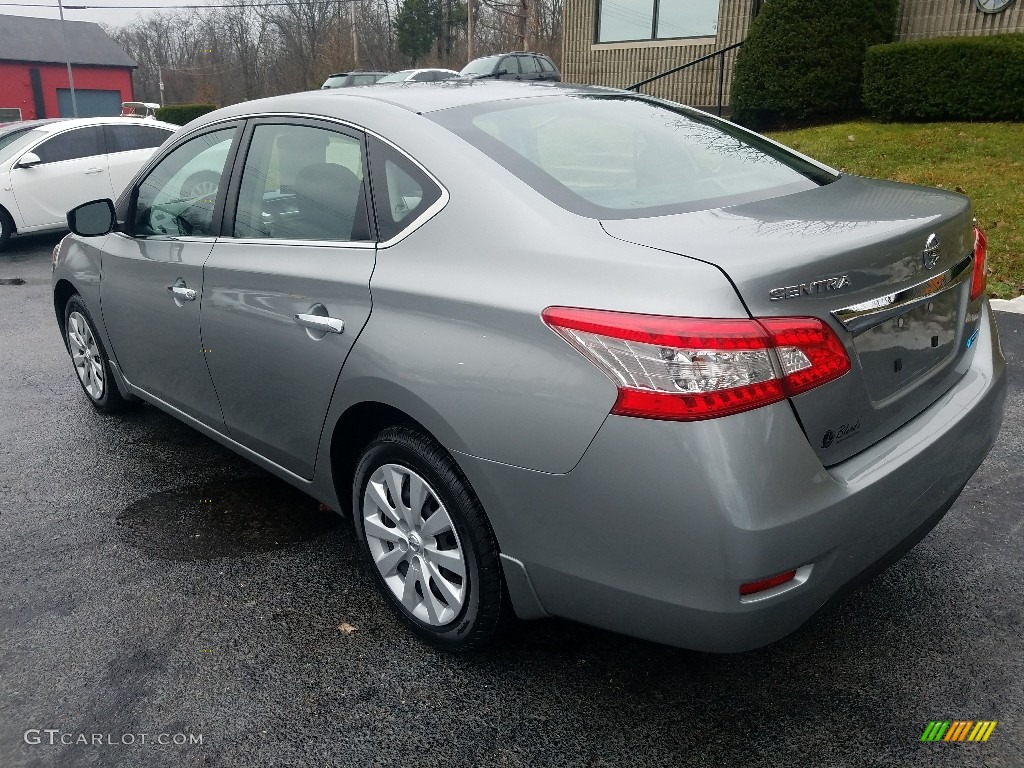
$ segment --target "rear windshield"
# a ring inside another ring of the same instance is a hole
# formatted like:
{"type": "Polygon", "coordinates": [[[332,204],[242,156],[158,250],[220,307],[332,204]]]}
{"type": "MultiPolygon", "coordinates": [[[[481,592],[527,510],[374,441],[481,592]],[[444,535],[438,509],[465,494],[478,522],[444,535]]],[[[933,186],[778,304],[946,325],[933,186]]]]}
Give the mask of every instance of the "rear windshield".
{"type": "Polygon", "coordinates": [[[835,175],[755,135],[700,113],[655,100],[626,96],[570,96],[480,104],[439,111],[428,116],[469,142],[557,204],[580,215],[603,219],[636,218],[726,206],[806,190],[835,180],[835,175]]]}
{"type": "Polygon", "coordinates": [[[385,83],[404,82],[416,72],[416,70],[405,70],[384,76],[377,81],[379,83],[385,83]]]}

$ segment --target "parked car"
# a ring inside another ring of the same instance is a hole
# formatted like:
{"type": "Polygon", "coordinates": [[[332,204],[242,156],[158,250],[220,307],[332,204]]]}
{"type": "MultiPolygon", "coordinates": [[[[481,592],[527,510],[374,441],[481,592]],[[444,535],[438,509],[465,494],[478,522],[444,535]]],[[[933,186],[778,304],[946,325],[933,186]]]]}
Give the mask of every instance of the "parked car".
{"type": "Polygon", "coordinates": [[[37,123],[0,148],[0,248],[4,248],[12,235],[66,229],[68,210],[80,203],[101,197],[117,196],[158,146],[174,133],[178,126],[153,120],[141,121],[135,118],[111,117],[71,119],[37,123]]]}
{"type": "Polygon", "coordinates": [[[551,58],[543,54],[527,52],[513,52],[476,58],[459,71],[461,76],[477,79],[487,78],[515,80],[561,81],[561,75],[551,58]]]}
{"type": "Polygon", "coordinates": [[[711,651],[741,651],[792,633],[827,602],[920,539],[948,510],[997,439],[1006,391],[1005,367],[985,289],[986,244],[966,197],[952,192],[848,176],[724,120],[642,95],[605,89],[484,82],[475,87],[371,88],[356,95],[305,93],[234,105],[203,116],[161,148],[118,200],[93,201],[68,212],[72,231],[54,251],[53,295],[56,318],[88,402],[105,413],[141,397],[337,510],[349,510],[372,577],[397,613],[421,638],[442,648],[467,651],[493,639],[511,617],[558,616],[665,643],[711,651]],[[192,196],[186,181],[199,168],[218,178],[213,195],[192,196]]]}
{"type": "Polygon", "coordinates": [[[378,84],[412,82],[434,82],[448,80],[457,77],[459,73],[449,69],[427,68],[425,69],[412,69],[404,70],[390,74],[378,80],[378,84]]]}
{"type": "Polygon", "coordinates": [[[369,71],[358,70],[350,72],[342,72],[330,74],[320,88],[327,89],[368,85],[372,85],[385,76],[392,73],[381,71],[369,71]]]}

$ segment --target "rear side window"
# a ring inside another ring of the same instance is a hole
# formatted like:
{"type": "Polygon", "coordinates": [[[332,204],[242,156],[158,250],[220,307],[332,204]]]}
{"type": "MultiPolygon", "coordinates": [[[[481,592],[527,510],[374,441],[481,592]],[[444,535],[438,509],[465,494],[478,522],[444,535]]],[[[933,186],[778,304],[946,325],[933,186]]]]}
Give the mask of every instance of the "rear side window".
{"type": "Polygon", "coordinates": [[[796,192],[834,181],[836,177],[818,166],[736,126],[664,102],[638,97],[569,96],[459,107],[427,115],[479,149],[555,203],[577,214],[600,219],[639,218],[733,205],[796,192]]]}
{"type": "Polygon", "coordinates": [[[42,143],[34,151],[40,158],[43,163],[51,163],[105,154],[106,153],[101,126],[89,126],[64,132],[42,143]]]}
{"type": "Polygon", "coordinates": [[[371,181],[373,188],[379,240],[384,241],[392,239],[410,226],[441,197],[441,190],[417,165],[385,143],[371,138],[371,181]]]}
{"type": "Polygon", "coordinates": [[[105,128],[108,152],[113,153],[153,148],[158,147],[171,135],[170,131],[156,127],[140,125],[108,125],[103,127],[105,128]]]}

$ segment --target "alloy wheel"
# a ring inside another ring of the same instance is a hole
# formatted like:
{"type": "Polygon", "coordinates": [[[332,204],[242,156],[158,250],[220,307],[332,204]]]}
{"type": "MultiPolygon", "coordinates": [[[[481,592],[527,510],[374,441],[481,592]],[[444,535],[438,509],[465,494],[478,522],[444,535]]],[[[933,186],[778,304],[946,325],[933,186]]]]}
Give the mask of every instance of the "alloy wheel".
{"type": "Polygon", "coordinates": [[[85,390],[92,399],[98,401],[103,397],[105,386],[104,364],[97,343],[90,327],[84,316],[79,311],[73,311],[68,315],[67,328],[67,335],[74,367],[85,390]]]}

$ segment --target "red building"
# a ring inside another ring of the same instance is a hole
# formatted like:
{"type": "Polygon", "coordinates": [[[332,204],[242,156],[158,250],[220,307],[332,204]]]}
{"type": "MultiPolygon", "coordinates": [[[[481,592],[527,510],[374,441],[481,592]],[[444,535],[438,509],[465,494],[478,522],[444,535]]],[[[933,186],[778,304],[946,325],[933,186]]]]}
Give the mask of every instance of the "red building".
{"type": "MultiPolygon", "coordinates": [[[[0,115],[0,122],[18,118],[9,110],[20,109],[20,119],[74,116],[66,64],[64,41],[60,20],[0,15],[0,115]]],[[[79,117],[120,115],[120,102],[133,100],[132,72],[137,65],[96,23],[69,20],[66,24],[67,44],[75,86],[75,98],[79,117]]]]}

